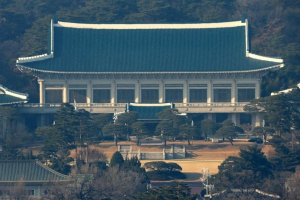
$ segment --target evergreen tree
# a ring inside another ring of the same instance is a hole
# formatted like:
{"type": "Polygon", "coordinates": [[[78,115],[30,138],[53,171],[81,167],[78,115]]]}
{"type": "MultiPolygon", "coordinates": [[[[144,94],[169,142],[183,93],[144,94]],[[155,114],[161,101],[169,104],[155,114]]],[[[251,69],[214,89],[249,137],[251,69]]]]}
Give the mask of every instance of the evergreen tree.
{"type": "Polygon", "coordinates": [[[123,157],[119,151],[116,151],[113,155],[110,161],[110,162],[109,166],[112,167],[119,166],[117,167],[121,168],[124,162],[124,161],[123,157]]]}
{"type": "Polygon", "coordinates": [[[150,132],[149,132],[148,128],[147,128],[145,123],[141,122],[136,122],[131,125],[132,133],[134,135],[136,135],[137,139],[137,145],[141,144],[140,143],[140,140],[141,138],[146,136],[149,135],[150,132]]]}
{"type": "Polygon", "coordinates": [[[205,137],[206,140],[207,138],[207,136],[210,135],[212,136],[215,135],[216,131],[217,131],[218,127],[215,121],[208,119],[204,119],[206,120],[202,120],[201,123],[201,132],[204,133],[205,137]]]}
{"type": "Polygon", "coordinates": [[[119,137],[123,135],[126,135],[127,131],[127,127],[125,125],[121,124],[108,124],[104,126],[102,131],[104,132],[102,133],[109,135],[113,135],[114,139],[114,143],[116,147],[117,146],[118,140],[119,137]]]}

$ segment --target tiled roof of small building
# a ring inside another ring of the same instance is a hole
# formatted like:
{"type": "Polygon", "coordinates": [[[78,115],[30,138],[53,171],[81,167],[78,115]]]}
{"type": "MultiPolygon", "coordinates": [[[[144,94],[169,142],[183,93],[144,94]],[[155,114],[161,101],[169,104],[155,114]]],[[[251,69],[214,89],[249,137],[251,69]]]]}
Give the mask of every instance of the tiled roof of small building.
{"type": "Polygon", "coordinates": [[[135,111],[139,113],[139,120],[158,120],[157,113],[162,112],[164,109],[168,108],[172,108],[172,104],[171,103],[153,104],[148,104],[142,103],[144,104],[134,103],[129,103],[127,108],[129,112],[131,111],[135,111]]]}
{"type": "Polygon", "coordinates": [[[37,161],[31,160],[20,160],[16,161],[0,161],[0,182],[8,182],[19,181],[21,180],[25,182],[43,182],[61,180],[67,180],[68,176],[59,173],[53,170],[48,167],[37,161]]]}
{"type": "Polygon", "coordinates": [[[51,54],[19,59],[16,65],[34,70],[65,73],[71,72],[94,73],[114,73],[123,72],[127,73],[138,72],[224,72],[258,70],[283,64],[282,59],[276,59],[259,56],[249,53],[247,23],[239,21],[234,22],[207,24],[122,24],[95,25],[70,23],[59,22],[53,25],[51,30],[51,35],[53,39],[50,43],[51,54]]]}
{"type": "Polygon", "coordinates": [[[16,91],[9,90],[9,89],[0,85],[0,105],[12,104],[21,103],[27,103],[28,99],[28,94],[16,92],[16,91]]]}

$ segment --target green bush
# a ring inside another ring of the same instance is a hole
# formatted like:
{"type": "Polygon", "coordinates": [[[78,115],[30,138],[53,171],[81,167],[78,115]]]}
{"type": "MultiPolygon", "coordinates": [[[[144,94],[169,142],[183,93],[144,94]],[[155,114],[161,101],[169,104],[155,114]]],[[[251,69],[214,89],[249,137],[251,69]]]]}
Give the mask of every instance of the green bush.
{"type": "Polygon", "coordinates": [[[172,172],[166,171],[150,171],[146,172],[147,175],[150,180],[162,180],[160,181],[166,180],[183,179],[187,178],[186,177],[186,175],[181,172],[177,171],[170,171],[172,172]]]}

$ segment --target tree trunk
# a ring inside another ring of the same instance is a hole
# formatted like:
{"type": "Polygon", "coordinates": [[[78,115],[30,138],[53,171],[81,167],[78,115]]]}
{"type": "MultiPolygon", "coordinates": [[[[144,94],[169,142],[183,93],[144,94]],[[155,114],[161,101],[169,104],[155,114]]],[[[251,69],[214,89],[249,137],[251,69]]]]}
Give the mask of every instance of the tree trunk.
{"type": "Polygon", "coordinates": [[[140,139],[138,134],[137,136],[137,146],[141,145],[140,144],[140,139]]]}
{"type": "Polygon", "coordinates": [[[117,146],[117,137],[118,136],[114,135],[114,145],[117,146]]]}
{"type": "Polygon", "coordinates": [[[233,146],[233,141],[232,137],[230,137],[228,138],[232,146],[233,146]]]}
{"type": "Polygon", "coordinates": [[[188,145],[191,145],[190,142],[189,138],[187,141],[188,141],[188,145]]]}
{"type": "Polygon", "coordinates": [[[164,137],[164,144],[166,147],[166,139],[164,137]]]}
{"type": "Polygon", "coordinates": [[[88,164],[89,160],[88,162],[88,158],[89,146],[87,141],[86,152],[86,164],[88,164]]]}

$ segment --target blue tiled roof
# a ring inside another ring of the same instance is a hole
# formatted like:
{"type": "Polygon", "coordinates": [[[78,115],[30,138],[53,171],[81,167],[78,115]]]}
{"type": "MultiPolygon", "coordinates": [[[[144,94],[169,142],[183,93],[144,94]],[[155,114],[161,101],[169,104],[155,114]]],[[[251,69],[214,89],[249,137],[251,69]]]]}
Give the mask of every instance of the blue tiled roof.
{"type": "Polygon", "coordinates": [[[31,181],[32,182],[50,181],[61,180],[65,180],[69,177],[67,176],[59,173],[53,170],[37,161],[31,160],[21,160],[17,161],[0,161],[0,182],[16,181],[20,181],[21,180],[25,182],[31,181]]]}
{"type": "Polygon", "coordinates": [[[23,93],[16,92],[8,89],[9,88],[3,87],[1,84],[0,87],[0,105],[10,104],[21,103],[26,103],[28,100],[28,95],[23,93]]]}
{"type": "Polygon", "coordinates": [[[20,98],[4,94],[0,94],[0,105],[3,104],[10,104],[17,103],[21,103],[25,102],[25,100],[20,98]]]}
{"type": "Polygon", "coordinates": [[[20,63],[23,66],[40,70],[63,72],[201,72],[224,71],[240,71],[261,69],[276,65],[278,65],[278,62],[265,61],[252,58],[246,56],[246,31],[245,26],[229,27],[224,28],[174,29],[101,29],[81,28],[59,27],[54,26],[54,58],[39,61],[20,63]]]}

